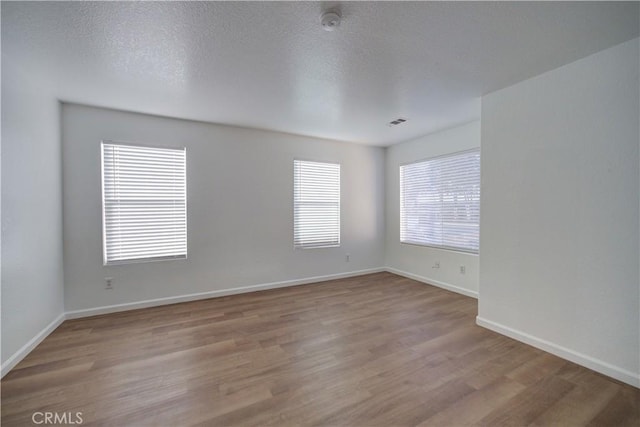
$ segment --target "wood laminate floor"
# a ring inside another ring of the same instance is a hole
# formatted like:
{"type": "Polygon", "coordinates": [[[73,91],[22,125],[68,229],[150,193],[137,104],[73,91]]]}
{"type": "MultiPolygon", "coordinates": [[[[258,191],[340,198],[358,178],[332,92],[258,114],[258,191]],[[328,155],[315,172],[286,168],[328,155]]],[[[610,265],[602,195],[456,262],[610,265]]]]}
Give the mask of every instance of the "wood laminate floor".
{"type": "Polygon", "coordinates": [[[385,272],[353,278],[66,321],[1,381],[2,426],[31,425],[33,412],[82,413],[83,425],[137,426],[142,425],[169,426],[195,425],[228,426],[376,426],[549,425],[640,426],[640,390],[475,325],[477,301],[385,272]]]}

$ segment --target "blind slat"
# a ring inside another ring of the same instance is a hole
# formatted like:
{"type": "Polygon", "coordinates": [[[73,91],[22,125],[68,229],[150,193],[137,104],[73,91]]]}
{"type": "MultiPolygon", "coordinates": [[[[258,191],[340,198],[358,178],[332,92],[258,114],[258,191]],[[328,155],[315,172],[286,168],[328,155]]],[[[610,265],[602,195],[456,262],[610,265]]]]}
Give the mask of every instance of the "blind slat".
{"type": "Polygon", "coordinates": [[[104,236],[104,264],[125,261],[131,261],[185,258],[187,253],[186,180],[186,149],[173,149],[102,143],[103,232],[104,236]]]}
{"type": "Polygon", "coordinates": [[[479,249],[480,178],[480,150],[472,150],[400,166],[400,242],[478,253],[479,249]]]}
{"type": "Polygon", "coordinates": [[[340,164],[294,160],[294,248],[311,248],[334,247],[340,245],[340,164]]]}

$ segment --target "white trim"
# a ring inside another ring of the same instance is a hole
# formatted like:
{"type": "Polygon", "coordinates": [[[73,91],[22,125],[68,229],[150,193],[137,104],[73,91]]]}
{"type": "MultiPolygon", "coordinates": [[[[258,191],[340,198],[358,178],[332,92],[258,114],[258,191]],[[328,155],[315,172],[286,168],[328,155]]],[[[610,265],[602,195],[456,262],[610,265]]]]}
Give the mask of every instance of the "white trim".
{"type": "Polygon", "coordinates": [[[426,284],[435,286],[450,291],[454,292],[477,299],[478,299],[478,293],[474,291],[454,285],[444,282],[432,279],[407,272],[390,267],[385,267],[385,271],[421,282],[426,284]]]}
{"type": "Polygon", "coordinates": [[[301,285],[369,274],[385,271],[383,267],[321,276],[316,276],[298,279],[262,284],[196,293],[170,297],[160,298],[93,308],[70,311],[66,312],[66,319],[73,319],[124,311],[191,301],[252,292],[271,289],[301,285]]]}
{"type": "Polygon", "coordinates": [[[14,367],[21,361],[39,344],[52,332],[66,319],[65,313],[62,313],[54,320],[37,334],[3,363],[2,363],[0,371],[0,378],[3,377],[14,367]]]}
{"type": "Polygon", "coordinates": [[[562,346],[526,333],[477,316],[476,323],[480,326],[509,337],[565,359],[600,373],[636,387],[640,388],[640,373],[635,373],[613,365],[603,361],[575,351],[562,346]]]}
{"type": "Polygon", "coordinates": [[[39,344],[65,320],[138,309],[211,298],[230,295],[308,284],[381,272],[386,271],[383,267],[363,270],[319,276],[241,287],[170,297],[100,307],[66,312],[62,314],[42,330],[1,365],[1,377],[3,377],[21,361],[39,344]]]}
{"type": "MultiPolygon", "coordinates": [[[[62,313],[1,365],[1,374],[0,378],[4,376],[21,361],[39,344],[65,320],[136,309],[204,299],[223,296],[308,284],[381,272],[385,271],[478,299],[477,292],[389,267],[382,267],[356,271],[277,282],[171,297],[73,311],[62,313]]],[[[480,326],[517,340],[631,385],[640,388],[640,374],[632,372],[534,336],[477,316],[476,323],[480,326]]]]}

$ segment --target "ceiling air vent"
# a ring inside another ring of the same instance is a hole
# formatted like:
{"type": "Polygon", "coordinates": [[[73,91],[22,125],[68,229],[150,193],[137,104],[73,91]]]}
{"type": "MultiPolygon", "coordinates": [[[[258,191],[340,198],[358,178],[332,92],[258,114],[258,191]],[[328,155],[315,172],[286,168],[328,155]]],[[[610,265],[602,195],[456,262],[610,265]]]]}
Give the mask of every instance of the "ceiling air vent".
{"type": "Polygon", "coordinates": [[[398,118],[388,123],[389,128],[390,127],[399,125],[407,121],[407,120],[402,118],[398,118]]]}

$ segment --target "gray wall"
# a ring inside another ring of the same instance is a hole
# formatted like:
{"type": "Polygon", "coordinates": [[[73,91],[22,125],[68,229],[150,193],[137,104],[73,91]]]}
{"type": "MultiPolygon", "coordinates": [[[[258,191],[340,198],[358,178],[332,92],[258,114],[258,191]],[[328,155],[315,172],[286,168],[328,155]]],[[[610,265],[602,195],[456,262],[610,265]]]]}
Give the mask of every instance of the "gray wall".
{"type": "Polygon", "coordinates": [[[480,121],[470,123],[389,147],[386,156],[386,246],[386,266],[401,274],[471,296],[477,297],[478,283],[478,255],[400,243],[400,225],[399,166],[406,163],[480,147],[480,121]],[[460,274],[460,266],[465,266],[466,274],[460,274]],[[440,268],[432,268],[436,262],[440,263],[440,268]]]}
{"type": "Polygon", "coordinates": [[[23,70],[15,68],[11,58],[2,55],[2,179],[2,265],[1,280],[2,364],[50,324],[63,314],[62,208],[60,160],[60,125],[59,104],[52,95],[44,91],[42,86],[23,70]]]}
{"type": "Polygon", "coordinates": [[[285,134],[150,116],[82,106],[64,104],[62,113],[63,147],[65,302],[67,311],[79,310],[132,302],[349,272],[382,267],[384,254],[384,149],[285,134]],[[168,146],[187,146],[188,233],[188,259],[106,267],[102,264],[100,144],[102,139],[168,146]],[[293,158],[341,162],[341,248],[293,250],[293,158]],[[113,277],[114,290],[104,290],[104,277],[113,277]],[[350,263],[344,258],[350,253],[350,263]]]}
{"type": "Polygon", "coordinates": [[[640,384],[639,306],[640,302],[639,253],[639,43],[636,39],[483,97],[482,103],[482,182],[479,323],[529,341],[628,382],[640,384]]]}
{"type": "Polygon", "coordinates": [[[640,352],[640,212],[639,45],[638,38],[482,98],[482,176],[481,257],[398,244],[398,164],[478,146],[479,123],[472,123],[389,148],[386,157],[383,149],[284,134],[157,117],[65,104],[62,113],[64,196],[61,191],[60,110],[56,97],[2,56],[2,363],[63,314],[63,292],[67,311],[377,268],[383,265],[471,295],[479,290],[479,323],[551,351],[625,381],[638,384],[640,352]],[[188,147],[189,260],[102,267],[99,142],[104,139],[188,147]],[[292,250],[292,159],[296,157],[342,163],[342,248],[314,250],[292,250]],[[104,277],[114,277],[114,291],[103,290],[104,277]],[[441,270],[430,269],[434,261],[441,261],[441,270]],[[466,275],[459,275],[459,264],[467,267],[466,275]],[[62,233],[62,202],[65,213],[62,233]]]}

